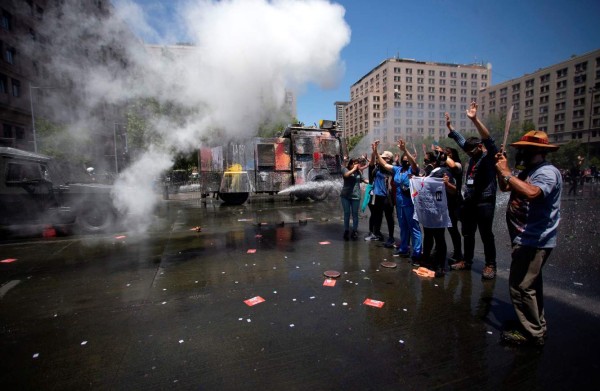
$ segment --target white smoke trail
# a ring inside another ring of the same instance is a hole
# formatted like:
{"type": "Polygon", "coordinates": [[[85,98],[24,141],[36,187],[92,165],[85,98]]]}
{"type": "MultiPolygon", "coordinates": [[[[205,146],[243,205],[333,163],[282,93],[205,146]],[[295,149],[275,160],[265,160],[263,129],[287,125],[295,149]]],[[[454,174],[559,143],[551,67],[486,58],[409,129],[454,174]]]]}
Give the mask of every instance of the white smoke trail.
{"type": "Polygon", "coordinates": [[[162,144],[153,146],[129,165],[115,184],[114,199],[120,209],[128,214],[136,226],[145,226],[144,216],[150,216],[157,200],[147,183],[170,167],[173,152],[188,152],[199,148],[201,139],[217,137],[222,144],[232,137],[240,138],[255,135],[258,125],[283,113],[286,88],[300,92],[310,82],[326,88],[336,85],[343,75],[344,65],[340,58],[341,49],[350,41],[350,30],[344,19],[345,8],[325,0],[231,0],[216,1],[202,0],[180,2],[116,0],[114,4],[117,13],[100,25],[96,19],[83,14],[77,6],[64,6],[62,19],[65,27],[52,32],[59,52],[55,53],[55,67],[84,83],[85,96],[78,111],[69,115],[79,117],[79,122],[85,122],[92,108],[103,102],[123,105],[136,99],[151,98],[162,104],[172,104],[186,113],[185,118],[154,115],[150,125],[158,134],[162,144]],[[78,38],[92,33],[100,48],[111,48],[125,54],[136,77],[120,77],[122,73],[100,61],[89,60],[84,64],[62,62],[60,53],[76,52],[78,38]],[[163,44],[172,44],[177,40],[195,43],[174,55],[160,56],[143,48],[139,41],[120,40],[125,33],[122,27],[123,20],[140,37],[163,44]],[[161,11],[168,11],[174,18],[167,21],[161,11]]]}

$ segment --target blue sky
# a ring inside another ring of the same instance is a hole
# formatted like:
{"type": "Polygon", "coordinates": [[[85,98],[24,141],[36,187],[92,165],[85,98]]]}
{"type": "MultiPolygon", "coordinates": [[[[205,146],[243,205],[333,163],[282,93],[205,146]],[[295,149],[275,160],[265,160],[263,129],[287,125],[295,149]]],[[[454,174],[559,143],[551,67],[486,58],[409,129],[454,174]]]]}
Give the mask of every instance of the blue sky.
{"type": "MultiPolygon", "coordinates": [[[[350,86],[386,58],[397,56],[425,61],[460,63],[484,62],[492,64],[492,84],[503,82],[568,59],[574,54],[579,55],[600,48],[600,1],[596,0],[504,0],[500,1],[440,0],[402,1],[398,0],[337,0],[346,10],[345,19],[352,31],[350,43],[342,50],[341,57],[346,69],[339,85],[335,89],[325,90],[310,84],[305,91],[298,96],[298,118],[307,124],[312,124],[323,118],[335,119],[334,101],[348,100],[350,86]]],[[[133,0],[148,10],[160,3],[161,15],[155,15],[156,28],[160,31],[159,24],[164,25],[170,16],[167,12],[175,0],[133,0]]]]}

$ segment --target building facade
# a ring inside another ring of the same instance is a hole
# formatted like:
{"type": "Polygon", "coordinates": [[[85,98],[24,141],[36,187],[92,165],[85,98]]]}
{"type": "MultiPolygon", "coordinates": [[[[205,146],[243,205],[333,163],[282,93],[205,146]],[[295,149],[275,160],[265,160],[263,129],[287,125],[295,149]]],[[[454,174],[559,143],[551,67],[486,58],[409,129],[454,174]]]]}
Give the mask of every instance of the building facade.
{"type": "Polygon", "coordinates": [[[480,105],[483,116],[500,115],[507,113],[508,109],[513,106],[512,121],[521,124],[527,121],[533,123],[534,128],[547,132],[551,142],[561,144],[574,140],[594,146],[600,143],[600,49],[580,56],[575,56],[565,61],[509,81],[487,87],[481,92],[480,105]]]}
{"type": "Polygon", "coordinates": [[[337,124],[337,130],[342,134],[346,134],[345,117],[346,107],[349,103],[350,102],[341,101],[337,101],[334,103],[336,116],[335,120],[337,124]]]}
{"type": "Polygon", "coordinates": [[[49,142],[51,137],[42,135],[43,125],[51,123],[58,128],[67,129],[84,125],[89,138],[86,148],[81,154],[107,171],[116,171],[126,160],[124,142],[117,139],[124,139],[124,115],[122,105],[113,104],[91,97],[87,87],[90,75],[100,68],[114,75],[128,73],[130,65],[125,45],[141,45],[126,25],[112,23],[112,32],[106,33],[101,27],[109,20],[114,21],[114,10],[109,0],[3,0],[0,4],[0,120],[0,145],[32,151],[43,152],[44,141],[49,142]]]}
{"type": "Polygon", "coordinates": [[[491,82],[491,67],[473,64],[463,65],[416,61],[409,59],[392,58],[384,61],[351,86],[350,93],[351,100],[345,107],[344,119],[346,137],[370,135],[386,144],[395,144],[400,137],[408,142],[417,143],[426,138],[438,139],[447,135],[444,113],[449,113],[457,129],[467,133],[475,133],[476,130],[466,116],[466,111],[471,101],[477,100],[481,89],[488,87],[491,82]]]}

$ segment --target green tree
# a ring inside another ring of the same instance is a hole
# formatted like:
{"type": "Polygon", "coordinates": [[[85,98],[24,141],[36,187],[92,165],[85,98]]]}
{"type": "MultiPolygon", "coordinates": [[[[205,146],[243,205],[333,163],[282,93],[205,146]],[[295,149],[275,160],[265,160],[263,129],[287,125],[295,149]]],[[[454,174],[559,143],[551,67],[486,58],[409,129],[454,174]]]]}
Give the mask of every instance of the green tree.
{"type": "Polygon", "coordinates": [[[363,138],[365,136],[361,135],[354,135],[356,136],[352,136],[347,139],[347,144],[349,152],[352,152],[354,148],[358,145],[363,138]]]}
{"type": "Polygon", "coordinates": [[[89,137],[89,132],[69,132],[64,125],[52,122],[43,118],[36,120],[36,130],[38,150],[40,153],[51,157],[57,160],[65,162],[70,162],[74,164],[84,164],[89,162],[87,161],[91,147],[91,141],[89,137]]]}
{"type": "MultiPolygon", "coordinates": [[[[556,167],[563,169],[569,169],[577,160],[577,156],[585,156],[585,149],[583,145],[579,142],[575,140],[569,142],[560,146],[559,150],[551,153],[547,155],[547,160],[551,161],[556,167]]],[[[586,165],[587,161],[583,163],[586,165]]]]}

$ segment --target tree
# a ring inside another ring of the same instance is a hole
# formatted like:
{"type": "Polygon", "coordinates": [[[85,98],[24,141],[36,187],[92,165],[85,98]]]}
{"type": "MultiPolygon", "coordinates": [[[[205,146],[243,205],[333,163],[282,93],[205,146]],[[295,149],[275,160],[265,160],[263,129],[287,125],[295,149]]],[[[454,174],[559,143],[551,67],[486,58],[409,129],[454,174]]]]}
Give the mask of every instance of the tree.
{"type": "Polygon", "coordinates": [[[365,136],[361,135],[354,135],[356,136],[351,136],[351,137],[347,139],[347,143],[348,149],[350,152],[358,145],[363,138],[365,136]]]}
{"type": "MultiPolygon", "coordinates": [[[[582,144],[577,141],[573,140],[569,142],[560,146],[559,150],[551,153],[547,155],[547,160],[551,161],[556,167],[563,169],[569,169],[577,160],[577,156],[585,156],[585,150],[582,144]]],[[[589,162],[584,162],[584,165],[589,164],[589,162]]]]}

